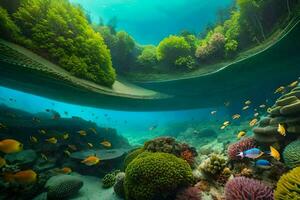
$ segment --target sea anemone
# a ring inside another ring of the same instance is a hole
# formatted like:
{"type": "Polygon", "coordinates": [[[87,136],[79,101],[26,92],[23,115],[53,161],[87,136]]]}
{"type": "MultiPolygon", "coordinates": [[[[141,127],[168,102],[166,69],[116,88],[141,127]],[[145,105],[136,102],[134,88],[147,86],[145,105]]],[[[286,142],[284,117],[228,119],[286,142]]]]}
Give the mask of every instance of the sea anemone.
{"type": "Polygon", "coordinates": [[[237,156],[239,153],[252,148],[256,147],[254,138],[247,138],[242,140],[241,140],[228,146],[228,151],[227,149],[228,156],[230,160],[239,160],[240,158],[241,157],[237,156]]]}
{"type": "Polygon", "coordinates": [[[244,199],[251,200],[273,200],[273,192],[272,188],[257,180],[244,177],[237,177],[233,179],[228,181],[225,186],[225,199],[228,200],[235,200],[233,199],[240,200],[244,199]]]}
{"type": "Polygon", "coordinates": [[[178,192],[176,196],[175,200],[201,200],[201,193],[199,189],[200,188],[194,187],[190,187],[186,188],[178,192]]]}

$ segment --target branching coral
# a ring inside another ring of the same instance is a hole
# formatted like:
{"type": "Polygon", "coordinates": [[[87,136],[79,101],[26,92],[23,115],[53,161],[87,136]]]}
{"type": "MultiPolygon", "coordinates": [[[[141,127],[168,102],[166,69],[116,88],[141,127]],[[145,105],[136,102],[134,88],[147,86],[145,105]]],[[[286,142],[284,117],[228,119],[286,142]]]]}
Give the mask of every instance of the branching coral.
{"type": "Polygon", "coordinates": [[[235,200],[233,199],[240,200],[273,200],[273,192],[272,188],[257,180],[244,177],[237,177],[227,182],[225,186],[225,199],[228,200],[235,200]]]}
{"type": "Polygon", "coordinates": [[[187,162],[182,159],[170,154],[157,152],[157,153],[144,152],[132,161],[128,166],[126,170],[126,176],[124,182],[124,184],[126,199],[135,200],[151,200],[158,199],[163,200],[169,198],[177,190],[182,187],[189,186],[194,182],[191,168],[190,167],[187,162]]]}
{"type": "Polygon", "coordinates": [[[222,155],[214,154],[210,154],[212,155],[203,162],[201,164],[199,167],[199,169],[207,175],[210,176],[217,176],[222,172],[226,165],[226,157],[222,155]]]}
{"type": "Polygon", "coordinates": [[[240,158],[241,157],[237,156],[239,153],[252,148],[256,147],[255,142],[256,141],[252,138],[247,138],[243,140],[241,140],[228,146],[228,151],[227,149],[228,156],[230,159],[231,160],[239,160],[240,158]]]}
{"type": "Polygon", "coordinates": [[[199,189],[200,188],[194,187],[189,187],[187,188],[186,188],[182,190],[177,193],[176,198],[175,200],[201,200],[201,193],[199,189]]]}
{"type": "Polygon", "coordinates": [[[275,200],[280,200],[295,199],[295,200],[300,198],[300,167],[296,167],[298,168],[295,168],[286,174],[281,177],[277,184],[277,187],[274,194],[275,200]]]}
{"type": "Polygon", "coordinates": [[[292,168],[299,166],[300,166],[300,153],[299,155],[300,149],[300,140],[297,140],[291,143],[284,149],[283,156],[285,164],[289,167],[292,168]]]}

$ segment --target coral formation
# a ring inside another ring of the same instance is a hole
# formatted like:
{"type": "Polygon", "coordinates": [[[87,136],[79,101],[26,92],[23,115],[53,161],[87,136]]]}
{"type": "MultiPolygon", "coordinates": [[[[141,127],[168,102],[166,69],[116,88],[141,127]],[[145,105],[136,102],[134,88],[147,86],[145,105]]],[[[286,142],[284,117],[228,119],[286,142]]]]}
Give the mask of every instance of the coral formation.
{"type": "Polygon", "coordinates": [[[225,156],[216,154],[211,154],[209,158],[207,158],[204,162],[203,161],[199,167],[199,169],[207,175],[210,176],[216,176],[220,174],[222,172],[226,165],[226,161],[227,161],[225,156]]]}
{"type": "Polygon", "coordinates": [[[233,179],[228,181],[225,186],[225,199],[228,200],[232,200],[236,199],[243,200],[241,199],[254,200],[273,200],[273,192],[272,188],[271,188],[260,181],[257,180],[244,177],[237,177],[233,179]]]}
{"type": "Polygon", "coordinates": [[[143,199],[144,200],[150,200],[159,199],[164,200],[171,196],[178,189],[185,186],[188,186],[194,182],[192,171],[190,167],[186,161],[171,154],[165,153],[155,152],[157,153],[144,152],[132,161],[128,166],[126,170],[126,176],[124,182],[124,184],[126,199],[137,200],[143,199]]]}
{"type": "Polygon", "coordinates": [[[199,188],[195,187],[190,187],[186,188],[178,192],[176,196],[175,200],[201,200],[201,190],[200,192],[199,188]]]}
{"type": "Polygon", "coordinates": [[[116,177],[116,181],[114,185],[114,191],[119,197],[124,198],[125,198],[124,183],[125,177],[125,173],[123,172],[121,172],[117,174],[116,177]]]}
{"type": "Polygon", "coordinates": [[[112,187],[115,183],[116,182],[116,178],[115,174],[111,173],[109,173],[105,175],[102,181],[103,185],[101,186],[104,188],[108,188],[112,187]]]}
{"type": "Polygon", "coordinates": [[[240,157],[236,155],[240,154],[239,153],[252,148],[256,147],[255,140],[252,138],[248,138],[241,140],[228,146],[228,151],[227,149],[228,156],[230,160],[240,160],[240,157]]]}
{"type": "Polygon", "coordinates": [[[134,150],[130,152],[129,152],[125,158],[124,163],[124,169],[126,169],[129,163],[134,160],[137,156],[143,152],[144,152],[144,149],[142,148],[138,148],[134,150]]]}
{"type": "Polygon", "coordinates": [[[280,200],[295,199],[299,199],[300,195],[300,167],[296,167],[298,168],[295,168],[286,174],[283,175],[280,179],[277,184],[277,187],[275,191],[274,196],[275,200],[280,200]]]}
{"type": "Polygon", "coordinates": [[[66,198],[75,194],[80,190],[83,185],[83,180],[82,182],[79,178],[68,175],[56,175],[58,176],[54,176],[49,179],[46,184],[47,192],[47,199],[51,200],[52,199],[62,199],[66,198]]]}
{"type": "Polygon", "coordinates": [[[295,140],[297,141],[294,141],[287,146],[285,148],[283,152],[283,156],[284,162],[288,167],[292,168],[300,166],[300,153],[299,155],[300,149],[300,140],[295,140]]]}

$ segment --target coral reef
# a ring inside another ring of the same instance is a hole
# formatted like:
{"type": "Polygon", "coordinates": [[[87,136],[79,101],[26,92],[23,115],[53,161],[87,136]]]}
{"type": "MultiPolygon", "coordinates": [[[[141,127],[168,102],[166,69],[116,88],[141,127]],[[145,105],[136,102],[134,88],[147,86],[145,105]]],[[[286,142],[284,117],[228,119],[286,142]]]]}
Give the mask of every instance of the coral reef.
{"type": "Polygon", "coordinates": [[[177,193],[175,200],[201,200],[201,190],[200,192],[199,188],[195,187],[189,187],[184,189],[183,189],[177,193]]]}
{"type": "Polygon", "coordinates": [[[83,185],[83,181],[76,177],[75,177],[68,175],[56,175],[58,176],[54,176],[49,179],[46,184],[47,192],[47,198],[48,200],[55,199],[63,199],[71,196],[75,194],[80,190],[83,185]]]}
{"type": "Polygon", "coordinates": [[[207,175],[210,176],[217,176],[222,172],[226,165],[226,163],[227,161],[225,156],[216,154],[211,154],[205,161],[200,164],[199,169],[207,175]]]}
{"type": "Polygon", "coordinates": [[[125,198],[124,184],[125,176],[126,174],[123,172],[121,172],[117,174],[116,177],[116,181],[114,185],[114,191],[117,195],[118,196],[122,198],[125,198]]]}
{"type": "Polygon", "coordinates": [[[227,149],[228,156],[230,160],[240,160],[240,157],[236,155],[240,154],[239,153],[252,148],[256,147],[255,140],[252,138],[248,138],[241,140],[228,146],[228,151],[227,149]]]}
{"type": "Polygon", "coordinates": [[[132,161],[128,166],[126,170],[126,176],[124,182],[124,184],[126,199],[137,200],[143,199],[144,200],[150,200],[159,199],[164,200],[171,196],[177,190],[182,187],[191,185],[194,181],[191,168],[186,161],[171,154],[165,153],[155,152],[157,153],[144,152],[132,161]]]}
{"type": "Polygon", "coordinates": [[[300,149],[300,140],[295,140],[297,141],[294,141],[287,146],[285,148],[283,152],[283,156],[284,162],[288,167],[292,168],[300,166],[300,153],[299,155],[300,149]]]}
{"type": "Polygon", "coordinates": [[[145,151],[143,148],[139,148],[135,149],[128,153],[125,158],[124,163],[124,169],[126,169],[129,163],[133,161],[138,155],[145,151]]]}
{"type": "Polygon", "coordinates": [[[104,188],[110,188],[110,187],[114,186],[114,185],[116,182],[116,178],[117,174],[121,171],[120,170],[117,170],[113,171],[105,175],[102,180],[103,185],[101,186],[104,188]]]}
{"type": "Polygon", "coordinates": [[[225,199],[228,200],[232,200],[236,199],[243,200],[241,199],[254,200],[273,200],[273,192],[272,188],[257,180],[244,177],[237,177],[233,179],[228,181],[225,186],[225,199]]]}
{"type": "Polygon", "coordinates": [[[275,191],[274,196],[275,200],[280,200],[295,199],[299,199],[300,195],[300,167],[296,167],[298,168],[295,168],[286,174],[283,175],[280,179],[277,184],[277,187],[275,191]]]}

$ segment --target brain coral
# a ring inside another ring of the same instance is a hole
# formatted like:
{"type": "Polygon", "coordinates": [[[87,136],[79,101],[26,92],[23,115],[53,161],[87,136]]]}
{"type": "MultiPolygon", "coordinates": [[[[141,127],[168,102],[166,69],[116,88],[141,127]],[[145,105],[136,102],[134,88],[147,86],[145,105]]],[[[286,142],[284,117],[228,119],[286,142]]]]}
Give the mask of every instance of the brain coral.
{"type": "Polygon", "coordinates": [[[228,146],[228,151],[227,149],[228,156],[230,159],[231,160],[239,160],[240,158],[241,157],[237,156],[239,153],[252,148],[256,147],[255,142],[256,141],[252,138],[248,138],[241,140],[228,146]]]}
{"type": "Polygon", "coordinates": [[[300,153],[299,155],[300,149],[300,140],[297,140],[291,143],[284,149],[283,156],[285,164],[289,167],[292,168],[299,166],[300,166],[300,153]]]}
{"type": "Polygon", "coordinates": [[[191,168],[187,162],[180,158],[178,158],[172,154],[156,152],[157,153],[144,152],[132,161],[128,166],[126,170],[126,176],[124,182],[124,187],[125,191],[126,199],[135,200],[153,200],[158,199],[163,200],[168,198],[174,194],[176,190],[182,187],[188,186],[194,182],[191,168]]]}
{"type": "Polygon", "coordinates": [[[296,167],[298,168],[295,168],[286,174],[282,176],[281,177],[277,184],[277,187],[274,194],[275,200],[286,200],[290,199],[292,200],[296,200],[300,199],[300,167],[296,167]]]}
{"type": "Polygon", "coordinates": [[[273,192],[272,188],[267,186],[263,183],[257,180],[244,177],[237,177],[233,179],[228,181],[225,186],[225,199],[228,200],[273,200],[273,192]]]}
{"type": "Polygon", "coordinates": [[[75,194],[80,190],[83,185],[83,181],[76,177],[71,176],[67,175],[60,175],[52,177],[47,181],[46,186],[48,188],[47,197],[48,200],[55,199],[62,199],[66,198],[75,194]]]}

